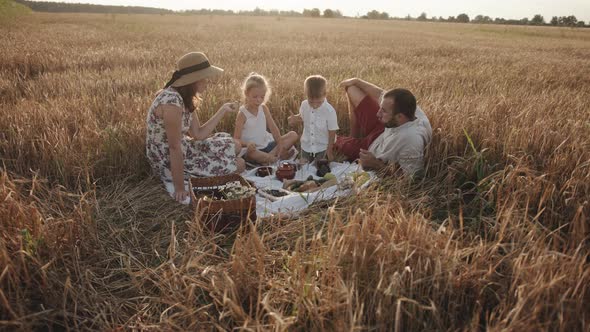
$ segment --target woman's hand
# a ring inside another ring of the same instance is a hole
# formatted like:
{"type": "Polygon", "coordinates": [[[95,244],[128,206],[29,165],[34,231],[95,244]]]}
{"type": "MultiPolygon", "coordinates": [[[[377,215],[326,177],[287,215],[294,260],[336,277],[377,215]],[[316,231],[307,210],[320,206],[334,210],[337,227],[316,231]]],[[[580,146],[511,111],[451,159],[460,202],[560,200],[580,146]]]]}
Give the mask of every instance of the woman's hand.
{"type": "MultiPolygon", "coordinates": [[[[192,137],[198,140],[203,140],[210,136],[217,125],[223,118],[226,113],[235,113],[238,109],[239,103],[237,102],[224,103],[217,112],[207,121],[202,125],[199,123],[198,116],[193,116],[193,121],[190,128],[192,137]]],[[[234,136],[235,138],[239,138],[239,136],[234,136]]]]}
{"type": "Polygon", "coordinates": [[[358,80],[357,78],[351,78],[346,80],[345,80],[340,83],[339,86],[340,87],[346,89],[351,86],[353,86],[357,84],[358,80]]]}
{"type": "Polygon", "coordinates": [[[189,192],[184,190],[180,191],[175,191],[174,194],[174,198],[177,202],[182,203],[189,197],[189,192]]]}
{"type": "Polygon", "coordinates": [[[228,113],[234,113],[238,110],[239,106],[239,103],[237,102],[230,102],[222,105],[221,109],[219,110],[225,114],[228,113]]]}
{"type": "Polygon", "coordinates": [[[292,115],[288,117],[288,124],[290,127],[294,127],[303,122],[302,118],[300,116],[296,115],[292,115]]]}

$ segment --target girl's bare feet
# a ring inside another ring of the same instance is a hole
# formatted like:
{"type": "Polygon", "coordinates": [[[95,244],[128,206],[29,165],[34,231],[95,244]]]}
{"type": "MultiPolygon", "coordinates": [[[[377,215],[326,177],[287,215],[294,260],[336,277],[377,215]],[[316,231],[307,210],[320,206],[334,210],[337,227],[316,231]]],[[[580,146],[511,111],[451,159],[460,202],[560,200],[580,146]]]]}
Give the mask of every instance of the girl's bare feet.
{"type": "Polygon", "coordinates": [[[296,156],[296,152],[297,154],[297,150],[295,147],[291,147],[289,150],[285,151],[281,154],[281,158],[285,160],[289,160],[296,156]]]}
{"type": "Polygon", "coordinates": [[[236,158],[236,165],[237,167],[236,174],[240,174],[245,171],[246,167],[245,159],[237,157],[239,158],[236,158]]]}

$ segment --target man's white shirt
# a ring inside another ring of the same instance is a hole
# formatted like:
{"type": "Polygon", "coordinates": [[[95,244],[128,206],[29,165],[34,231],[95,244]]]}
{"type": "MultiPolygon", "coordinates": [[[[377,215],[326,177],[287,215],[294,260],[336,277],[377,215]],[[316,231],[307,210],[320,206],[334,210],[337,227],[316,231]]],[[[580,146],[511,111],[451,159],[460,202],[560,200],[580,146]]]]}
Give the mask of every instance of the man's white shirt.
{"type": "Polygon", "coordinates": [[[420,170],[424,167],[424,152],[426,145],[430,142],[432,134],[432,129],[429,121],[424,112],[418,106],[415,113],[416,119],[394,128],[385,128],[384,132],[370,145],[369,150],[377,158],[385,162],[397,162],[406,174],[412,174],[420,170]]]}

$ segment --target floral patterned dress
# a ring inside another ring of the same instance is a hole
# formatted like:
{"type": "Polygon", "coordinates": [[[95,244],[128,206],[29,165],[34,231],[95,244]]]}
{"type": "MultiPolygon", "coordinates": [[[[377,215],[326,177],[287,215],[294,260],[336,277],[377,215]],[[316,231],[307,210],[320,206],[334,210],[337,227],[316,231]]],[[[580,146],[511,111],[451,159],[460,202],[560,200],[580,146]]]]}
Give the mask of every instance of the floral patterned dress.
{"type": "Polygon", "coordinates": [[[184,158],[184,177],[186,181],[190,177],[204,177],[224,175],[235,172],[237,168],[236,163],[235,144],[231,135],[227,133],[218,133],[204,140],[195,140],[187,135],[192,119],[192,113],[186,110],[181,96],[173,87],[164,90],[156,97],[148,111],[147,120],[146,154],[153,171],[165,182],[172,183],[169,146],[163,120],[154,114],[158,106],[165,104],[175,105],[183,109],[182,120],[182,132],[183,136],[181,144],[184,158]]]}

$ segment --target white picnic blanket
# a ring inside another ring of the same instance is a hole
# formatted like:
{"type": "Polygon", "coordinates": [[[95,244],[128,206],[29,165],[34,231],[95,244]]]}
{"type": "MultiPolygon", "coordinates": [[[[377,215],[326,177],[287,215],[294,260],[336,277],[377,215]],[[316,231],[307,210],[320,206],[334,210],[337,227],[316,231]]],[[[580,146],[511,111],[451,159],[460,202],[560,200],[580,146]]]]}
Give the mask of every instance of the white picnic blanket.
{"type": "MultiPolygon", "coordinates": [[[[312,193],[294,193],[282,197],[274,202],[267,198],[258,194],[256,196],[256,208],[257,216],[262,218],[271,216],[277,214],[282,214],[292,216],[296,216],[314,203],[335,198],[349,195],[353,189],[341,190],[335,185],[312,193]]],[[[266,177],[259,177],[255,175],[257,168],[245,171],[241,175],[246,179],[254,183],[258,189],[278,189],[283,187],[283,183],[276,178],[273,174],[266,177]]],[[[352,173],[362,171],[361,167],[356,163],[342,163],[330,162],[331,173],[335,175],[339,183],[347,176],[352,173]]],[[[305,164],[297,171],[294,179],[302,181],[307,179],[311,175],[316,179],[320,179],[316,175],[317,170],[315,166],[311,164],[305,164]]],[[[363,189],[376,179],[375,172],[368,172],[370,179],[358,189],[363,189]]],[[[174,190],[173,185],[167,183],[166,188],[172,196],[174,190]]],[[[190,199],[182,203],[189,204],[190,199]]],[[[276,166],[272,167],[276,170],[276,166]]]]}
{"type": "MultiPolygon", "coordinates": [[[[353,189],[339,190],[337,185],[335,185],[312,193],[295,193],[282,197],[274,202],[258,194],[256,195],[257,209],[257,216],[264,218],[279,213],[294,216],[303,211],[313,203],[349,195],[353,189]]],[[[255,175],[256,169],[245,171],[242,175],[244,178],[253,182],[258,189],[275,189],[282,188],[283,184],[273,175],[261,178],[255,175]]],[[[360,166],[355,163],[340,163],[330,162],[331,173],[334,174],[339,182],[343,180],[346,176],[354,172],[361,171],[360,166]]],[[[316,179],[320,179],[315,175],[317,170],[315,166],[310,164],[305,164],[296,172],[295,180],[305,180],[311,175],[316,179]]],[[[370,179],[360,189],[367,187],[376,177],[374,172],[368,172],[370,179]]]]}

